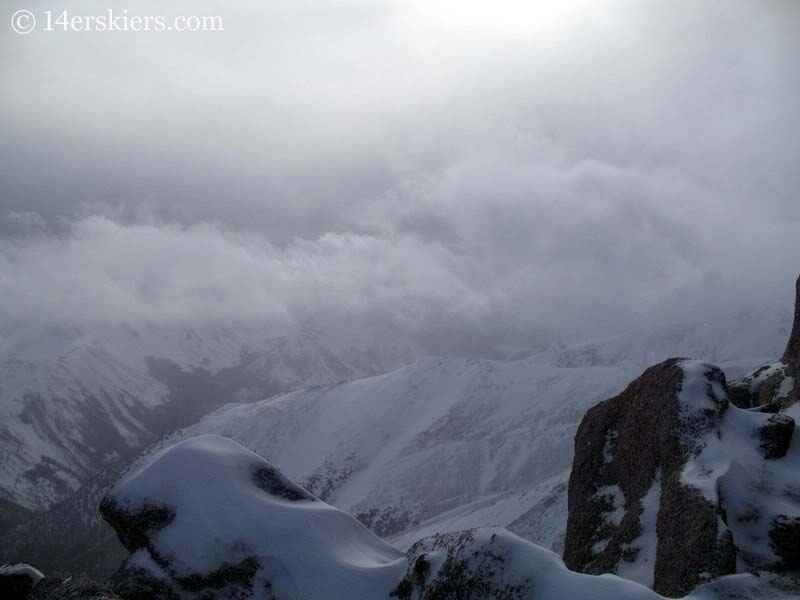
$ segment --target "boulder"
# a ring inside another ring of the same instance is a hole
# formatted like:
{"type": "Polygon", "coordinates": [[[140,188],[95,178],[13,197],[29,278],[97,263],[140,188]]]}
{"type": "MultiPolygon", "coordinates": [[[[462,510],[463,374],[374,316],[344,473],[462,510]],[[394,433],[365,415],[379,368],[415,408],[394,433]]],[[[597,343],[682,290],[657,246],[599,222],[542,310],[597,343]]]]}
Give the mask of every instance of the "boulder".
{"type": "Polygon", "coordinates": [[[731,535],[721,518],[720,503],[685,481],[682,475],[688,462],[701,452],[708,439],[718,436],[721,419],[728,407],[724,375],[716,366],[671,359],[648,369],[619,395],[592,408],[583,419],[575,439],[575,457],[568,490],[568,520],[564,557],[567,566],[578,571],[596,574],[616,571],[622,576],[637,570],[639,581],[666,595],[677,596],[684,594],[706,579],[736,572],[736,552],[731,535]]]}
{"type": "Polygon", "coordinates": [[[784,457],[787,453],[791,444],[795,428],[795,423],[794,419],[787,415],[782,413],[772,415],[766,422],[757,429],[758,437],[760,441],[760,448],[763,454],[766,459],[776,459],[784,457]]]}
{"type": "Polygon", "coordinates": [[[800,567],[800,517],[788,517],[784,515],[779,515],[772,520],[769,534],[772,547],[776,555],[780,556],[781,562],[779,566],[783,570],[797,571],[800,567]]]}

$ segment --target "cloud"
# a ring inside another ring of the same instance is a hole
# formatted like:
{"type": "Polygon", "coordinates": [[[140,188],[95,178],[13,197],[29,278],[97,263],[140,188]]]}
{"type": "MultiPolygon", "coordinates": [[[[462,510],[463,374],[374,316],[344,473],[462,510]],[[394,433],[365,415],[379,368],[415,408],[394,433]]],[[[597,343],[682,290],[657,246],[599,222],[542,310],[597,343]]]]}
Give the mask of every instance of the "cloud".
{"type": "MultiPolygon", "coordinates": [[[[700,2],[684,7],[672,2],[570,2],[555,13],[549,3],[507,1],[467,4],[460,12],[448,1],[350,3],[298,2],[245,3],[225,10],[209,3],[171,4],[170,13],[224,14],[227,31],[199,36],[54,34],[0,39],[2,52],[13,59],[4,67],[0,151],[0,214],[10,216],[0,227],[0,316],[7,321],[269,319],[288,322],[310,319],[366,324],[384,321],[420,334],[437,328],[499,337],[544,331],[606,333],[656,321],[693,320],[789,298],[799,256],[800,110],[797,103],[800,9],[791,2],[700,2]]],[[[136,5],[139,14],[168,10],[147,2],[136,5]]],[[[73,13],[104,4],[66,3],[73,13]]]]}

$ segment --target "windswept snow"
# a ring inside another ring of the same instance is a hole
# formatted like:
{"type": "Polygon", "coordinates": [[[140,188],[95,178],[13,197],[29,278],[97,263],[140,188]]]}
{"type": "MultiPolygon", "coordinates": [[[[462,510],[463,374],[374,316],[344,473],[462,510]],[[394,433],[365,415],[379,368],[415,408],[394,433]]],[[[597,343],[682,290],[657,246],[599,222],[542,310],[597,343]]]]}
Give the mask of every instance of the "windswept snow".
{"type": "MultiPolygon", "coordinates": [[[[258,487],[254,475],[261,468],[272,468],[263,459],[232,441],[216,436],[201,436],[184,441],[159,453],[144,467],[131,473],[114,488],[113,498],[122,508],[134,511],[148,505],[165,506],[176,515],[167,526],[153,534],[151,546],[170,561],[173,577],[205,576],[225,565],[236,565],[252,556],[262,564],[258,575],[263,585],[254,586],[254,599],[265,596],[268,586],[278,597],[319,598],[386,598],[406,567],[404,555],[375,536],[345,513],[313,498],[294,500],[267,493],[258,487]]],[[[157,569],[148,550],[139,550],[129,564],[147,570],[157,569]]]]}

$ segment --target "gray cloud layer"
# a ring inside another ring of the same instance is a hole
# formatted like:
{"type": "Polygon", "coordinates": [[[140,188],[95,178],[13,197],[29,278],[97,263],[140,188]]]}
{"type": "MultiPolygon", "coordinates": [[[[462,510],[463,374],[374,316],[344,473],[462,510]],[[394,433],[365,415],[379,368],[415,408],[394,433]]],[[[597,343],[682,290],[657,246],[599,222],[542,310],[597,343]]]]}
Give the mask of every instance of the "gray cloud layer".
{"type": "MultiPolygon", "coordinates": [[[[669,2],[602,1],[457,3],[444,0],[397,2],[276,2],[223,5],[201,2],[128,6],[136,14],[222,14],[225,33],[0,33],[2,76],[0,159],[0,292],[0,320],[101,321],[179,319],[353,319],[354,324],[388,320],[413,331],[437,326],[498,336],[543,330],[608,332],[655,320],[689,320],[789,299],[800,256],[800,131],[799,6],[790,0],[669,2]]],[[[108,4],[66,2],[73,14],[101,12],[108,4]]]]}

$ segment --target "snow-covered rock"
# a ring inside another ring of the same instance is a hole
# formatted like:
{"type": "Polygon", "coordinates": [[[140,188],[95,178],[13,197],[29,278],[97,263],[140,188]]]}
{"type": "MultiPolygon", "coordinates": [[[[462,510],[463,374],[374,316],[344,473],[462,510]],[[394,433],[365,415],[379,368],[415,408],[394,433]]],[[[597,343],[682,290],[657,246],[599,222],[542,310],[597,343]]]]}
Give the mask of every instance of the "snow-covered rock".
{"type": "Polygon", "coordinates": [[[571,568],[589,573],[613,572],[638,581],[670,597],[686,593],[702,582],[739,571],[797,569],[800,531],[800,452],[792,414],[776,415],[741,409],[729,402],[725,377],[719,368],[706,362],[672,359],[648,369],[622,393],[592,408],[584,417],[575,440],[575,458],[570,479],[568,526],[564,559],[571,568]]]}
{"type": "Polygon", "coordinates": [[[386,598],[405,567],[404,555],[376,537],[350,515],[323,503],[302,488],[285,479],[272,465],[234,442],[214,435],[188,439],[157,454],[148,464],[125,477],[100,506],[104,517],[114,526],[122,542],[132,554],[114,578],[116,589],[123,595],[143,594],[149,589],[153,598],[165,587],[179,597],[260,598],[386,598]]]}

